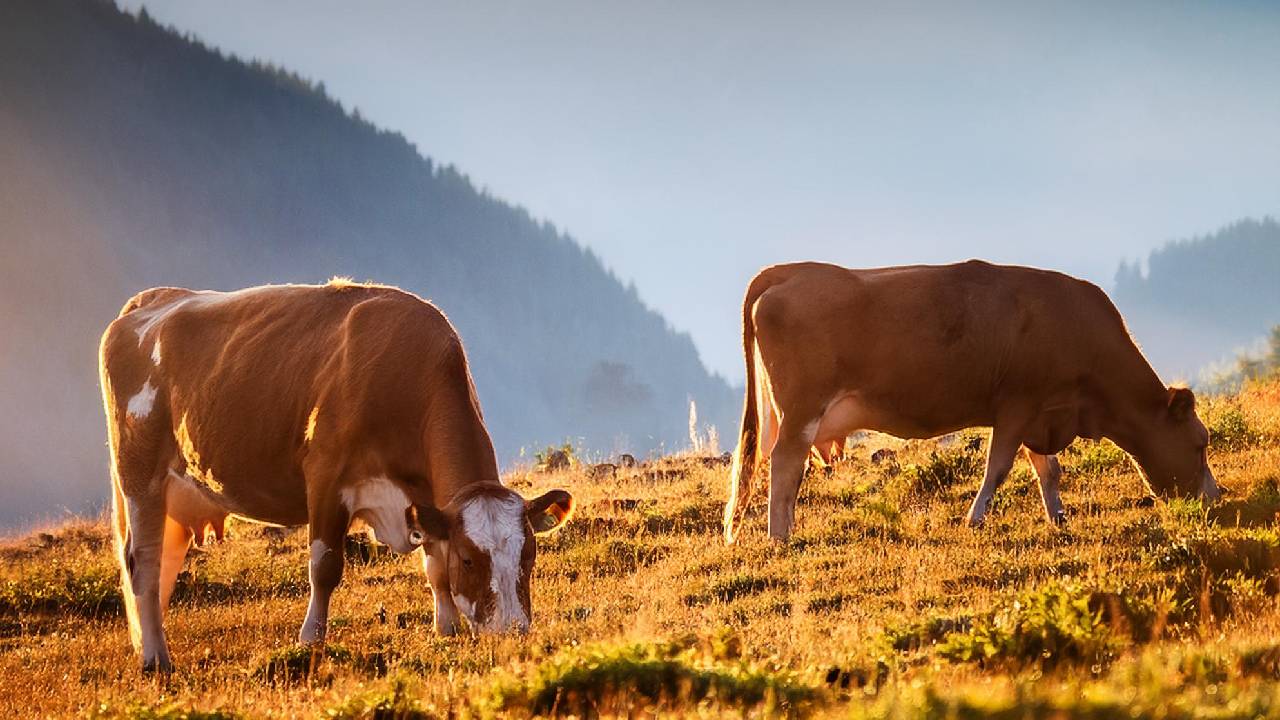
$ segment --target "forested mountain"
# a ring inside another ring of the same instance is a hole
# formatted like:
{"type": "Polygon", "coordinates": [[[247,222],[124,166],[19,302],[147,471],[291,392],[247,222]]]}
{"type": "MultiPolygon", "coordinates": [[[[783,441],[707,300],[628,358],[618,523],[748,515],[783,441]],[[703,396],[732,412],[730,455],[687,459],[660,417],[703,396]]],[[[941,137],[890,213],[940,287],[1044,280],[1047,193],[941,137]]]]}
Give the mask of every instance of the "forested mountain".
{"type": "Polygon", "coordinates": [[[457,169],[436,165],[400,135],[374,127],[309,83],[287,72],[231,58],[151,21],[96,0],[5,0],[0,6],[0,445],[0,525],[65,505],[77,511],[104,497],[108,486],[104,428],[96,374],[96,346],[101,331],[133,292],[156,284],[225,289],[269,282],[322,282],[334,274],[397,284],[431,299],[449,315],[466,343],[484,410],[502,460],[512,461],[524,446],[582,438],[590,449],[643,451],[686,443],[688,399],[697,399],[701,418],[725,430],[735,425],[740,398],[703,367],[689,336],[675,332],[586,250],[559,230],[478,189],[457,169]]]}
{"type": "Polygon", "coordinates": [[[1194,381],[1205,365],[1231,358],[1237,351],[1267,335],[1271,327],[1280,323],[1280,223],[1270,217],[1259,220],[1245,219],[1209,235],[1170,243],[1150,253],[1145,274],[1138,265],[1122,264],[1118,272],[1113,296],[1149,358],[1166,375],[1194,381]]]}

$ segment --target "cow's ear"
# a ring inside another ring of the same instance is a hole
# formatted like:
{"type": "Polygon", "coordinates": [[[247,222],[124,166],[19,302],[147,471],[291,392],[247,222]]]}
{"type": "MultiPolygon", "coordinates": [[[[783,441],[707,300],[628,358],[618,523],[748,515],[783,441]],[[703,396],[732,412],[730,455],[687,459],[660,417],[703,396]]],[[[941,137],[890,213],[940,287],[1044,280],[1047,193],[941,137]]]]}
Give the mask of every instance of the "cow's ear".
{"type": "Polygon", "coordinates": [[[432,505],[415,505],[410,508],[414,516],[413,520],[429,538],[438,541],[448,540],[450,525],[448,517],[432,505]]]}
{"type": "Polygon", "coordinates": [[[1195,398],[1193,392],[1188,388],[1179,388],[1169,387],[1167,404],[1169,414],[1172,419],[1179,422],[1186,420],[1195,410],[1195,398]]]}
{"type": "Polygon", "coordinates": [[[526,514],[535,534],[542,535],[550,532],[562,526],[572,514],[574,503],[572,496],[564,490],[555,489],[547,492],[535,499],[526,501],[526,514]]]}
{"type": "Polygon", "coordinates": [[[1172,419],[1179,422],[1185,420],[1195,411],[1195,396],[1189,388],[1181,387],[1169,387],[1167,391],[1167,410],[1172,419]]]}

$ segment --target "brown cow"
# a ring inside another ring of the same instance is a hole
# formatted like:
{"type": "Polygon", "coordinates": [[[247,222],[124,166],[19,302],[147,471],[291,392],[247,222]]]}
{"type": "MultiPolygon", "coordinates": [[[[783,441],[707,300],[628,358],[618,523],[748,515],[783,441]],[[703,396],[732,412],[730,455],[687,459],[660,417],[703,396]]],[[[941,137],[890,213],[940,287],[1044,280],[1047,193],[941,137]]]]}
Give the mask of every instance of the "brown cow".
{"type": "Polygon", "coordinates": [[[483,421],[460,339],[444,315],[432,305],[397,288],[336,282],[323,286],[268,286],[227,293],[169,288],[150,289],[132,298],[106,330],[101,345],[101,374],[112,462],[115,527],[131,636],[145,669],[168,671],[172,666],[161,620],[192,537],[203,540],[209,527],[219,536],[228,514],[280,525],[309,524],[311,598],[299,640],[306,644],[324,641],[330,595],[343,576],[343,539],[354,522],[369,526],[379,541],[402,553],[424,548],[424,567],[434,594],[436,630],[448,634],[460,629],[459,609],[473,628],[486,631],[528,628],[531,616],[529,582],[536,551],[533,536],[559,527],[571,513],[572,497],[557,489],[528,502],[501,484],[493,447],[483,421]]]}
{"type": "Polygon", "coordinates": [[[1024,445],[1036,471],[1046,514],[1056,522],[1064,516],[1058,493],[1060,469],[1055,456],[1077,437],[1110,438],[1136,460],[1148,489],[1163,494],[1216,497],[1219,490],[1206,461],[1208,434],[1195,412],[1191,390],[1165,387],[1132,341],[1120,315],[1101,288],[1059,273],[973,261],[951,265],[854,270],[821,263],[786,264],[763,269],[750,283],[743,308],[747,385],[744,412],[724,519],[726,540],[730,542],[755,490],[758,461],[770,457],[768,533],[774,539],[786,539],[792,527],[798,488],[811,446],[822,446],[862,428],[908,438],[927,438],[973,426],[992,426],[985,477],[966,519],[970,525],[980,525],[992,497],[1024,445]]]}

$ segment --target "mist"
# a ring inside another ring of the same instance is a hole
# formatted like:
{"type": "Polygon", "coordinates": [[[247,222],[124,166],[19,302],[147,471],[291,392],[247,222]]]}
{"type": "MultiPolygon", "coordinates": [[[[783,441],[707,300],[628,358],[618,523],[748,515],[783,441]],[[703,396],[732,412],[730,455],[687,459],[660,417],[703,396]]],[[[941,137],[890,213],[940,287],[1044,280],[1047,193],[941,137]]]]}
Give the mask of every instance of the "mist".
{"type": "Polygon", "coordinates": [[[1172,240],[1208,233],[1241,218],[1280,214],[1280,94],[1274,91],[1280,56],[1280,7],[1272,3],[809,3],[781,6],[764,3],[380,3],[376,11],[356,11],[341,2],[197,3],[163,0],[145,5],[156,18],[232,52],[281,64],[324,83],[329,92],[377,124],[398,129],[427,154],[465,168],[485,187],[570,230],[671,322],[690,332],[704,361],[735,383],[742,378],[738,304],[747,281],[763,264],[813,258],[854,266],[953,261],[974,257],[1057,268],[1112,288],[1116,267],[1172,240]]]}

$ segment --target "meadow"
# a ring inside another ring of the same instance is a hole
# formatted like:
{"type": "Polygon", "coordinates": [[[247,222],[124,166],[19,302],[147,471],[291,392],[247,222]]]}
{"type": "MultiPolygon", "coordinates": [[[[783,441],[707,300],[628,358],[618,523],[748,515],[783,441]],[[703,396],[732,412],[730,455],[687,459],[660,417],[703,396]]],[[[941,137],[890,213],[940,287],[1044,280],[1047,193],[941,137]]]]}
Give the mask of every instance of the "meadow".
{"type": "Polygon", "coordinates": [[[976,430],[936,441],[905,442],[882,436],[864,437],[830,470],[813,468],[802,489],[795,535],[783,546],[765,539],[762,511],[750,518],[736,546],[722,543],[721,520],[728,467],[692,454],[651,460],[608,479],[591,479],[585,463],[552,473],[516,472],[506,481],[526,494],[557,486],[573,491],[579,504],[569,526],[540,542],[533,586],[534,628],[527,637],[438,638],[432,631],[432,599],[416,556],[396,556],[357,538],[348,543],[346,577],[334,597],[328,646],[322,651],[301,650],[293,643],[307,603],[306,530],[280,531],[246,523],[233,525],[225,542],[191,553],[166,624],[178,671],[170,677],[141,677],[126,631],[106,520],[76,521],[0,545],[0,715],[165,718],[297,717],[396,718],[523,716],[761,716],[881,718],[1280,718],[1280,384],[1252,384],[1237,395],[1204,401],[1199,411],[1212,431],[1211,463],[1228,496],[1210,508],[1196,501],[1148,502],[1127,457],[1111,444],[1078,442],[1062,456],[1068,524],[1060,529],[1044,521],[1031,469],[1020,460],[981,530],[960,523],[982,472],[986,433],[976,430]]]}

